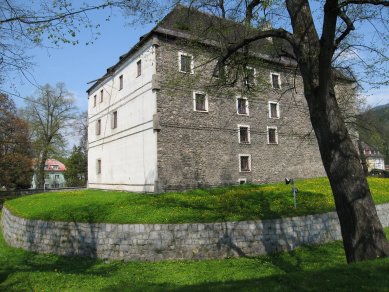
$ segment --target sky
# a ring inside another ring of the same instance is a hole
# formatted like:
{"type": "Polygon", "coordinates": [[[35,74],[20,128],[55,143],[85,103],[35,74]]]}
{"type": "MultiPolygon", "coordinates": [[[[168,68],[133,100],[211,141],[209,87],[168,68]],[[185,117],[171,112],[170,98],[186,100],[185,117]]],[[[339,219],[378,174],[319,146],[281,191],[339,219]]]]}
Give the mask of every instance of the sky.
{"type": "MultiPolygon", "coordinates": [[[[83,44],[90,39],[90,32],[82,32],[79,36],[80,44],[75,46],[71,45],[66,45],[61,48],[36,48],[27,52],[34,57],[34,61],[35,65],[32,69],[32,74],[35,79],[34,83],[42,85],[47,83],[54,85],[59,82],[64,82],[68,90],[73,93],[77,105],[81,111],[87,110],[87,96],[86,91],[90,86],[89,82],[98,78],[105,74],[107,68],[111,66],[117,62],[120,55],[124,54],[134,45],[138,42],[139,37],[151,30],[154,24],[144,25],[126,25],[127,19],[119,12],[113,12],[112,16],[110,21],[105,21],[106,15],[99,11],[91,15],[95,22],[102,25],[96,32],[100,33],[100,37],[92,44],[88,45],[83,44]]],[[[366,102],[372,107],[389,103],[389,87],[384,87],[378,90],[371,90],[366,93],[366,102]]],[[[37,86],[17,77],[11,81],[15,84],[20,96],[24,97],[34,95],[37,86]]],[[[23,107],[23,99],[15,97],[13,97],[18,107],[23,107]]]]}

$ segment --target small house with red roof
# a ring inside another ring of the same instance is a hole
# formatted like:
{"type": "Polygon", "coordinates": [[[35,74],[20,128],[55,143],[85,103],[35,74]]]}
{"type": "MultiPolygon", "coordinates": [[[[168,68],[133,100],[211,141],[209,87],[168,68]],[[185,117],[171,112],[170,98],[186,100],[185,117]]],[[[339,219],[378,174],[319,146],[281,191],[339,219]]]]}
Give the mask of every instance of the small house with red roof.
{"type": "MultiPolygon", "coordinates": [[[[62,188],[66,186],[66,181],[64,175],[65,170],[66,172],[66,166],[62,163],[59,161],[55,159],[47,159],[45,165],[45,189],[51,189],[62,188]]],[[[32,182],[32,189],[36,189],[36,178],[35,174],[34,174],[32,182]]]]}

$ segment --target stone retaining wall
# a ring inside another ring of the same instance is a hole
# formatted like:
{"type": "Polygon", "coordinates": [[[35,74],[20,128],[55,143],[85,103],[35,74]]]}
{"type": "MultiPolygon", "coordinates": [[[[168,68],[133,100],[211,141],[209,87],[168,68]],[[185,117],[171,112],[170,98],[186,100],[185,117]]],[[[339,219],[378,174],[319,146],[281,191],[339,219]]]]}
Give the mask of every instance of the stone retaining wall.
{"type": "MultiPolygon", "coordinates": [[[[197,259],[220,258],[235,256],[251,256],[265,254],[270,252],[291,250],[303,244],[317,244],[341,239],[338,217],[335,212],[282,219],[215,223],[161,224],[93,224],[70,222],[49,222],[37,220],[28,220],[12,215],[9,210],[3,208],[1,222],[5,240],[12,246],[35,252],[85,256],[107,259],[155,261],[167,259],[197,259]]],[[[389,227],[389,204],[377,205],[377,211],[383,226],[389,227]]]]}

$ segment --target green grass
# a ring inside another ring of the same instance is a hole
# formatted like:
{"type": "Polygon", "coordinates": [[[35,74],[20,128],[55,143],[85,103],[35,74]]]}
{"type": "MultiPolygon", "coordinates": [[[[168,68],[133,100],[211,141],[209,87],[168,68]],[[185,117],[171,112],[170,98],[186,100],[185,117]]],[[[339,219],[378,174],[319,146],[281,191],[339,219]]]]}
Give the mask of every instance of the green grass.
{"type": "Polygon", "coordinates": [[[163,290],[192,291],[306,291],[389,291],[389,259],[382,259],[355,264],[347,265],[341,242],[336,242],[324,245],[302,247],[288,253],[281,253],[249,258],[235,258],[220,260],[186,261],[167,261],[154,263],[142,262],[120,262],[116,261],[108,262],[86,258],[57,256],[53,255],[41,255],[9,247],[5,243],[0,229],[0,291],[159,291],[163,290]]]}
{"type": "MultiPolygon", "coordinates": [[[[328,180],[324,178],[318,178],[295,182],[299,191],[297,197],[297,210],[293,206],[293,197],[291,193],[291,186],[283,183],[264,185],[250,185],[202,190],[196,190],[180,193],[168,193],[160,195],[149,195],[110,191],[94,190],[71,191],[33,195],[8,201],[4,204],[13,214],[30,219],[87,222],[128,223],[176,223],[230,221],[277,218],[327,212],[335,210],[334,203],[328,180]]],[[[389,202],[389,179],[369,178],[369,184],[376,204],[389,202]]]]}

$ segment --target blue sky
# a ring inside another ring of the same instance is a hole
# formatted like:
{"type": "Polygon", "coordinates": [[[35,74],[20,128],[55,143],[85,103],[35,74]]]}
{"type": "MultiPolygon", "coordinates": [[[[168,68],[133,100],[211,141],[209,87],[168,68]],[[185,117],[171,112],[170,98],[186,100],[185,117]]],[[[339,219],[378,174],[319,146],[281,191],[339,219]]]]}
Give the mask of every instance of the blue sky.
{"type": "MultiPolygon", "coordinates": [[[[34,65],[32,72],[37,84],[44,84],[48,83],[53,85],[59,82],[64,82],[68,90],[73,93],[78,107],[82,110],[87,110],[87,96],[86,91],[90,85],[87,83],[103,75],[106,69],[117,62],[120,55],[126,52],[138,41],[140,36],[148,32],[155,24],[131,26],[126,25],[127,19],[119,12],[113,12],[110,22],[105,21],[106,15],[100,11],[92,13],[91,17],[96,23],[100,23],[101,27],[97,31],[102,35],[92,44],[87,46],[83,44],[88,41],[91,36],[89,32],[83,32],[78,36],[81,44],[74,46],[70,45],[66,45],[61,48],[36,48],[27,52],[34,57],[34,65]]],[[[375,106],[389,103],[389,87],[384,87],[380,89],[369,91],[366,96],[368,104],[374,107],[375,106]]],[[[20,95],[24,97],[33,95],[36,90],[35,86],[17,77],[12,80],[18,90],[20,95]]],[[[18,106],[23,106],[23,100],[15,97],[14,99],[18,106]]]]}

